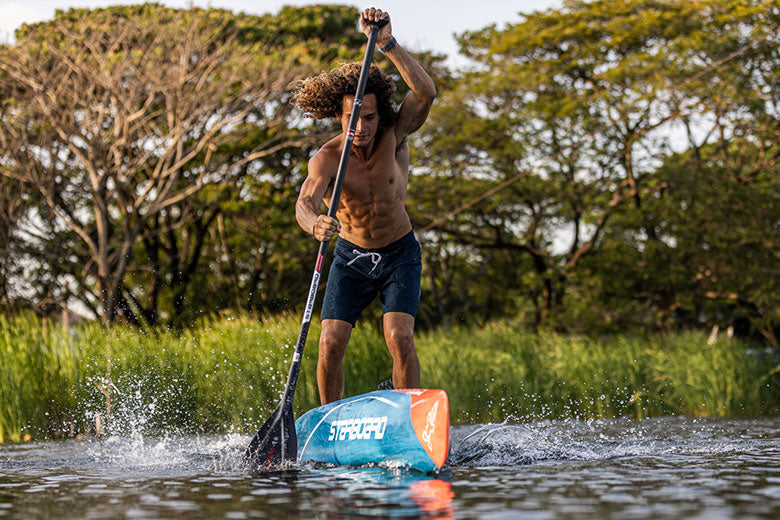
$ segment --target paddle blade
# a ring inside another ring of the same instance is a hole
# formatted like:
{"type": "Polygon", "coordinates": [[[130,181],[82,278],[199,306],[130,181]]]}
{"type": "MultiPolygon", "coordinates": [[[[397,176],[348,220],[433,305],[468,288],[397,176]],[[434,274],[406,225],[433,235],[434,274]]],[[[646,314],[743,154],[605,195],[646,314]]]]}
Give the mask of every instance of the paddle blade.
{"type": "Polygon", "coordinates": [[[271,416],[255,435],[244,454],[244,464],[251,471],[260,471],[280,469],[286,465],[295,463],[297,458],[297,440],[293,415],[291,407],[283,407],[281,403],[271,416]]]}

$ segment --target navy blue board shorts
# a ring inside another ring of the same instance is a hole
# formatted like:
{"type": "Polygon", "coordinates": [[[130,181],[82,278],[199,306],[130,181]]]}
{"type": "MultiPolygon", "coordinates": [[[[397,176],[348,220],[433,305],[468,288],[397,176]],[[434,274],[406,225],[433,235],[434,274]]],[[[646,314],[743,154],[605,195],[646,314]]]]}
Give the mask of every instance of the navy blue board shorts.
{"type": "Polygon", "coordinates": [[[384,313],[393,312],[403,312],[415,317],[419,303],[422,265],[420,246],[412,230],[407,235],[384,247],[373,249],[365,249],[339,237],[336,243],[333,261],[329,271],[321,315],[321,319],[336,319],[348,322],[354,327],[357,320],[362,312],[374,299],[378,292],[384,313]]]}

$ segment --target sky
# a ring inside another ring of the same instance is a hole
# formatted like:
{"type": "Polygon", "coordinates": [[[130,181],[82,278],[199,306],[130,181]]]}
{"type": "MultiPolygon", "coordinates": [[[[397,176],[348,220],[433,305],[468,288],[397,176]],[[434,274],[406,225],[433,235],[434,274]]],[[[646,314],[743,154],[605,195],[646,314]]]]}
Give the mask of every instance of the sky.
{"type": "MultiPolygon", "coordinates": [[[[330,3],[353,5],[361,9],[368,7],[378,7],[390,13],[393,24],[393,32],[399,42],[411,51],[430,50],[447,55],[451,66],[462,66],[466,60],[457,57],[458,48],[453,34],[482,28],[494,23],[500,27],[521,20],[520,14],[560,7],[563,0],[378,0],[374,3],[366,3],[365,0],[332,2],[323,0],[156,0],[171,7],[184,8],[189,6],[226,8],[238,12],[257,14],[278,12],[282,5],[300,5],[330,3]]],[[[23,23],[32,23],[53,18],[56,9],[67,9],[71,7],[103,7],[114,4],[133,4],[142,2],[129,0],[0,0],[0,42],[11,42],[14,30],[23,23]]]]}

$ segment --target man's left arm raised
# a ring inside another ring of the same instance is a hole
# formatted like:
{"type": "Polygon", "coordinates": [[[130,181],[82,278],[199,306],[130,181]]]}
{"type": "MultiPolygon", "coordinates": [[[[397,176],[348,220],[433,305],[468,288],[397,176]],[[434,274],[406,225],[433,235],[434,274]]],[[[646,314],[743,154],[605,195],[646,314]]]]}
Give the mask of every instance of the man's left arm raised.
{"type": "MultiPolygon", "coordinates": [[[[380,29],[377,38],[377,44],[390,59],[396,67],[410,90],[401,105],[395,125],[396,138],[398,143],[403,142],[408,135],[420,128],[426,119],[436,95],[436,88],[432,79],[411,54],[401,47],[392,35],[392,25],[389,23],[380,29]]],[[[368,21],[378,21],[384,18],[389,18],[389,14],[380,10],[372,8],[364,11],[361,15],[361,27],[367,35],[369,31],[368,21]]]]}

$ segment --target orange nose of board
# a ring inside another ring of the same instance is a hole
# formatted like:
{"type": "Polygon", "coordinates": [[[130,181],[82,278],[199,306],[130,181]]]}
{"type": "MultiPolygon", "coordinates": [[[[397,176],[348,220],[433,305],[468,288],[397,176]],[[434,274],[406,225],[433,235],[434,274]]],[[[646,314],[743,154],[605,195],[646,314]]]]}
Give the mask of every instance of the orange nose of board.
{"type": "Polygon", "coordinates": [[[437,467],[442,467],[447,459],[449,446],[449,413],[447,393],[443,390],[437,389],[418,390],[414,389],[401,389],[393,391],[409,394],[411,398],[410,412],[413,429],[419,441],[437,467]]]}

